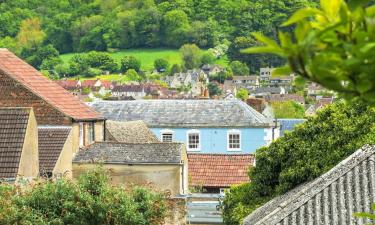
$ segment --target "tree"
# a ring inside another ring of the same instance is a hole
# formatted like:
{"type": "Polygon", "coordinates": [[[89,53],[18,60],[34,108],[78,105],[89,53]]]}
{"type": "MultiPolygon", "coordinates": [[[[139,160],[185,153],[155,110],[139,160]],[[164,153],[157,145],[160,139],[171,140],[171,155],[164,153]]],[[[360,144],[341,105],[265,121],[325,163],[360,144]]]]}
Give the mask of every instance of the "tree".
{"type": "Polygon", "coordinates": [[[169,62],[165,59],[161,58],[159,58],[155,60],[154,63],[154,68],[159,72],[163,72],[167,70],[169,66],[169,62]]]}
{"type": "Polygon", "coordinates": [[[202,54],[201,59],[201,64],[204,65],[209,64],[213,64],[216,58],[215,57],[213,54],[214,53],[209,52],[205,52],[207,53],[202,54]]]}
{"type": "Polygon", "coordinates": [[[275,102],[271,104],[274,114],[276,118],[292,118],[299,119],[304,118],[305,114],[305,110],[304,106],[303,106],[297,102],[293,101],[289,101],[285,102],[275,102]]]}
{"type": "Polygon", "coordinates": [[[16,185],[0,184],[0,224],[80,224],[84,225],[97,224],[109,225],[112,224],[163,224],[166,213],[166,204],[163,195],[142,187],[135,187],[125,190],[121,187],[117,187],[110,184],[110,178],[106,170],[99,168],[81,176],[74,182],[65,178],[54,181],[44,181],[31,185],[27,185],[21,193],[16,185]]]}
{"type": "Polygon", "coordinates": [[[232,71],[234,76],[246,76],[250,75],[249,72],[250,74],[249,68],[245,65],[247,64],[242,63],[239,61],[234,61],[230,63],[230,67],[232,71]]]}
{"type": "Polygon", "coordinates": [[[214,83],[210,82],[207,86],[209,91],[209,94],[210,96],[221,95],[222,91],[216,83],[214,83]]]}
{"type": "Polygon", "coordinates": [[[138,72],[140,69],[141,65],[141,61],[136,58],[132,56],[124,56],[121,60],[121,71],[124,72],[129,71],[127,70],[132,69],[138,72]]]}
{"type": "Polygon", "coordinates": [[[293,32],[279,32],[279,38],[280,44],[271,39],[257,33],[252,34],[265,46],[251,48],[243,51],[245,53],[271,53],[282,57],[288,60],[288,65],[275,71],[275,73],[288,73],[292,71],[299,75],[299,81],[310,80],[339,93],[347,99],[352,99],[359,98],[375,105],[375,80],[373,79],[375,59],[375,27],[372,22],[375,16],[374,6],[370,6],[366,8],[365,4],[370,2],[368,0],[360,1],[354,1],[328,0],[326,1],[321,1],[321,9],[311,8],[303,8],[294,13],[283,25],[284,27],[292,25],[296,27],[293,32]]]}
{"type": "Polygon", "coordinates": [[[242,101],[246,101],[249,97],[249,93],[246,89],[242,88],[240,88],[237,92],[236,97],[242,100],[242,101]]]}
{"type": "Polygon", "coordinates": [[[172,76],[177,73],[180,73],[181,71],[181,66],[177,64],[173,64],[170,70],[169,75],[172,76]]]}
{"type": "Polygon", "coordinates": [[[86,57],[88,65],[93,68],[97,68],[103,71],[115,72],[118,68],[118,66],[114,59],[107,53],[101,52],[92,51],[88,53],[86,57]]]}
{"type": "Polygon", "coordinates": [[[34,49],[38,47],[43,41],[46,35],[45,34],[41,29],[40,20],[38,17],[27,19],[21,22],[20,30],[17,36],[17,41],[20,48],[30,49],[34,49]]]}
{"type": "Polygon", "coordinates": [[[134,69],[131,69],[127,70],[126,74],[125,74],[128,79],[132,81],[141,81],[142,79],[142,78],[134,69]]]}
{"type": "Polygon", "coordinates": [[[38,46],[34,48],[23,48],[21,52],[21,56],[26,59],[27,62],[33,66],[39,70],[43,62],[49,60],[49,65],[51,62],[58,63],[54,65],[57,65],[59,62],[60,64],[59,53],[52,45],[48,44],[49,45],[42,46],[38,46]]]}
{"type": "Polygon", "coordinates": [[[180,49],[181,55],[182,53],[182,58],[184,63],[184,67],[187,69],[194,69],[199,67],[200,66],[201,58],[201,51],[199,47],[198,47],[194,44],[184,44],[180,49]]]}
{"type": "Polygon", "coordinates": [[[176,47],[180,46],[186,42],[187,38],[187,34],[189,30],[190,26],[189,23],[188,18],[185,12],[180,10],[173,10],[166,13],[163,18],[164,23],[164,27],[165,43],[167,46],[176,47]]]}
{"type": "Polygon", "coordinates": [[[294,131],[287,133],[282,137],[273,142],[267,147],[263,147],[257,150],[255,155],[256,159],[256,167],[252,167],[249,172],[250,183],[235,187],[228,192],[224,201],[224,220],[225,224],[240,224],[243,218],[269,200],[288,191],[301,184],[312,180],[318,177],[332,168],[365,144],[375,144],[375,111],[370,107],[363,103],[359,102],[355,103],[338,102],[328,106],[317,113],[316,117],[310,118],[304,123],[296,127],[294,131]]]}

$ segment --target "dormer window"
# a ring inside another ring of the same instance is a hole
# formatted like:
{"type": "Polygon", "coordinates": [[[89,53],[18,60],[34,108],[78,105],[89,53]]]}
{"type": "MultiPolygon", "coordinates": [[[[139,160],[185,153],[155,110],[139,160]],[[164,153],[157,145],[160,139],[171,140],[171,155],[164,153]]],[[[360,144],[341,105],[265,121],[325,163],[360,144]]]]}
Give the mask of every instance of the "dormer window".
{"type": "Polygon", "coordinates": [[[239,130],[232,130],[228,131],[227,141],[228,143],[228,151],[241,151],[241,131],[239,130]]]}
{"type": "Polygon", "coordinates": [[[171,143],[173,140],[173,133],[175,133],[171,130],[162,130],[161,133],[161,141],[165,143],[171,143]]]}

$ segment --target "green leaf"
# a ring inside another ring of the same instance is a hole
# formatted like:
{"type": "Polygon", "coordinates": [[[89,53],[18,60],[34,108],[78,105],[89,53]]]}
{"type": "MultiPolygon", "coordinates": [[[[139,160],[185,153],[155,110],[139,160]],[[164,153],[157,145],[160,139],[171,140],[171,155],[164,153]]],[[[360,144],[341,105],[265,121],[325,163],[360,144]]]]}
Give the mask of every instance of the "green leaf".
{"type": "Polygon", "coordinates": [[[310,17],[314,16],[318,14],[322,14],[323,13],[319,10],[314,8],[302,8],[295,12],[287,21],[282,24],[282,26],[288,26],[292,24],[296,23],[308,17],[310,17]]]}
{"type": "Polygon", "coordinates": [[[303,41],[305,37],[308,32],[309,31],[311,30],[311,26],[310,23],[307,23],[302,21],[298,23],[295,30],[295,36],[298,42],[302,42],[303,41]]]}
{"type": "Polygon", "coordinates": [[[266,53],[275,54],[280,56],[285,57],[285,53],[284,52],[281,48],[277,47],[267,46],[262,46],[258,47],[254,47],[242,50],[241,49],[241,53],[252,54],[257,54],[266,53]]]}
{"type": "Polygon", "coordinates": [[[337,17],[337,15],[341,7],[342,1],[343,0],[320,0],[320,3],[321,7],[328,17],[332,19],[336,19],[337,17]]]}
{"type": "Polygon", "coordinates": [[[277,68],[276,67],[273,71],[272,69],[272,76],[286,76],[290,74],[292,72],[290,67],[288,66],[290,65],[285,65],[285,66],[277,68]]]}
{"type": "Polygon", "coordinates": [[[375,5],[373,5],[366,8],[366,14],[370,17],[374,17],[375,15],[375,5]]]}
{"type": "Polygon", "coordinates": [[[297,76],[294,81],[294,85],[298,87],[304,87],[306,83],[306,79],[300,76],[297,76]]]}
{"type": "Polygon", "coordinates": [[[369,43],[367,44],[360,49],[360,50],[362,53],[366,53],[375,48],[375,43],[369,43]]]}
{"type": "Polygon", "coordinates": [[[370,1],[368,0],[349,0],[348,2],[348,6],[349,6],[351,10],[353,10],[368,3],[370,1]]]}
{"type": "Polygon", "coordinates": [[[282,47],[285,48],[291,48],[293,45],[291,37],[289,33],[279,32],[279,39],[282,47]]]}
{"type": "Polygon", "coordinates": [[[278,44],[276,43],[277,42],[259,33],[255,32],[253,32],[252,35],[259,41],[265,44],[266,45],[277,47],[276,46],[278,47],[278,44]]]}

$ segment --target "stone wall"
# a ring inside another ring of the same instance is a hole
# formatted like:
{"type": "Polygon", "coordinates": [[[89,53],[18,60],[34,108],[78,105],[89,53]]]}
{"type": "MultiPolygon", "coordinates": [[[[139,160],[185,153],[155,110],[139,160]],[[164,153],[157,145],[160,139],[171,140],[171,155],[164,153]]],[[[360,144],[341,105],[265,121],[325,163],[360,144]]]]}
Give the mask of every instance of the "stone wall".
{"type": "Polygon", "coordinates": [[[184,198],[172,198],[167,200],[168,209],[167,214],[164,225],[182,225],[186,224],[186,218],[187,212],[186,203],[186,199],[184,198]]]}

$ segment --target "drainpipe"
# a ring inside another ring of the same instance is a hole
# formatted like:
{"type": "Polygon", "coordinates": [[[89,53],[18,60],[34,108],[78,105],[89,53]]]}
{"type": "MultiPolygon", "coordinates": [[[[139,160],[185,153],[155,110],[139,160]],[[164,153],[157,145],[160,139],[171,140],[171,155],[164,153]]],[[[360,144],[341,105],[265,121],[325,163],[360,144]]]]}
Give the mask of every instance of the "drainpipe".
{"type": "Polygon", "coordinates": [[[275,139],[275,129],[277,129],[277,127],[278,121],[276,117],[275,121],[274,126],[272,129],[272,141],[276,140],[275,139]]]}

